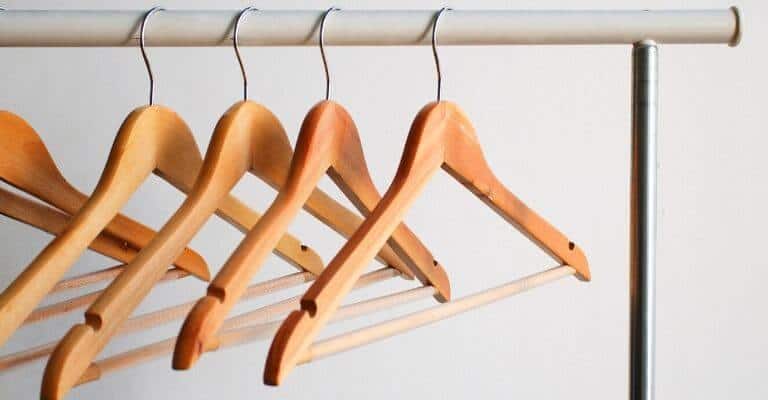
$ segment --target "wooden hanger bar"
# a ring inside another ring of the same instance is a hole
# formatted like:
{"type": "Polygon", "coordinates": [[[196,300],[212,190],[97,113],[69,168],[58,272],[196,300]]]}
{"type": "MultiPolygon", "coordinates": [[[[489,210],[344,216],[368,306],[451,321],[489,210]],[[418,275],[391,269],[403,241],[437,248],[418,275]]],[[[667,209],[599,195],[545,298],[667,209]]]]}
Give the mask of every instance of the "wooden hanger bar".
{"type": "MultiPolygon", "coordinates": [[[[294,296],[288,299],[249,311],[226,320],[223,326],[223,332],[255,324],[267,322],[287,313],[299,305],[300,296],[294,296]]],[[[182,318],[193,307],[194,301],[127,319],[115,335],[124,335],[155,327],[168,322],[182,318]]],[[[300,272],[252,285],[240,300],[244,301],[259,296],[269,294],[311,281],[315,279],[315,275],[307,272],[300,272]]],[[[0,373],[46,357],[53,351],[58,341],[56,341],[0,357],[0,373]]],[[[354,289],[360,289],[385,280],[400,276],[400,272],[393,268],[384,268],[362,275],[354,289]]],[[[171,353],[175,342],[174,337],[170,349],[155,354],[154,358],[171,353]]],[[[131,354],[145,354],[146,350],[140,348],[127,352],[131,354]]],[[[92,372],[86,372],[83,379],[88,376],[92,376],[92,372]]],[[[154,349],[159,343],[151,345],[154,349]]],[[[126,367],[130,364],[121,364],[126,367]]],[[[144,361],[143,355],[140,359],[144,361]]]]}
{"type": "Polygon", "coordinates": [[[298,360],[299,364],[306,363],[379,340],[438,321],[537,287],[561,278],[575,274],[576,270],[568,265],[557,267],[516,280],[501,286],[468,296],[399,318],[369,327],[318,342],[307,349],[298,360]]]}
{"type": "Polygon", "coordinates": [[[125,264],[121,264],[101,270],[80,275],[69,278],[63,279],[56,284],[49,294],[53,294],[65,291],[82,288],[93,284],[114,279],[124,268],[125,264]]]}
{"type": "MultiPolygon", "coordinates": [[[[24,320],[23,325],[34,323],[67,313],[85,308],[92,304],[105,290],[98,290],[83,295],[68,299],[45,306],[36,309],[24,320]]],[[[159,282],[162,283],[180,279],[189,275],[188,272],[178,269],[169,269],[163,276],[159,282]]]]}
{"type": "MultiPolygon", "coordinates": [[[[741,31],[738,9],[732,7],[712,10],[455,10],[445,17],[441,31],[440,45],[531,45],[628,44],[650,38],[660,43],[718,43],[736,45],[741,31]]],[[[0,46],[35,47],[82,47],[137,46],[137,29],[145,10],[5,10],[0,13],[0,46]]],[[[436,10],[344,10],[334,15],[334,25],[327,30],[325,43],[329,45],[373,46],[390,45],[429,45],[429,30],[436,10]]],[[[156,16],[147,30],[147,45],[152,46],[231,46],[231,27],[241,10],[167,10],[156,16]]],[[[250,15],[242,27],[239,40],[241,46],[317,46],[317,24],[324,10],[261,10],[250,15]]]]}
{"type": "MultiPolygon", "coordinates": [[[[171,321],[183,318],[193,306],[195,302],[188,302],[183,304],[130,318],[123,323],[115,335],[124,335],[156,327],[171,321]]],[[[308,272],[299,272],[256,284],[250,286],[242,298],[243,301],[259,296],[290,288],[314,280],[316,276],[308,272]]],[[[0,372],[45,357],[53,351],[59,340],[0,357],[0,372]]]]}
{"type": "MultiPolygon", "coordinates": [[[[281,302],[272,304],[261,309],[226,320],[217,339],[218,346],[209,350],[213,351],[259,340],[269,339],[279,327],[281,320],[274,320],[297,306],[300,299],[299,295],[281,302]]],[[[106,375],[135,365],[171,354],[175,346],[176,338],[171,338],[97,361],[90,365],[76,385],[80,385],[100,379],[106,375]]],[[[428,298],[435,295],[436,290],[432,287],[419,287],[408,291],[363,301],[342,307],[334,317],[333,322],[346,320],[406,303],[428,298]]],[[[398,271],[392,268],[385,268],[362,276],[356,289],[361,288],[373,283],[401,275],[398,271]]],[[[0,358],[0,372],[3,364],[0,358]]]]}

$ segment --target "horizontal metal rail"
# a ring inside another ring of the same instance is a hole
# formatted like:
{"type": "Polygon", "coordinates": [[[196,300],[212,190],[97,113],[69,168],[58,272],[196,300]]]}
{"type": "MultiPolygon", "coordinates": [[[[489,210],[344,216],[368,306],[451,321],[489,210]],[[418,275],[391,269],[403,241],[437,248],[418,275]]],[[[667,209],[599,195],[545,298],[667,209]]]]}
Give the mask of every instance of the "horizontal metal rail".
{"type": "MultiPolygon", "coordinates": [[[[738,10],[734,7],[712,10],[455,10],[446,13],[441,20],[440,45],[576,45],[631,44],[648,39],[660,44],[737,44],[740,38],[741,24],[738,10]]],[[[0,10],[0,47],[95,47],[136,46],[140,21],[144,11],[72,10],[65,11],[43,10],[0,10]]],[[[330,17],[326,33],[326,44],[331,45],[362,46],[385,45],[428,45],[430,40],[430,26],[437,10],[341,10],[330,17]]],[[[167,10],[156,14],[147,28],[146,43],[151,46],[231,46],[232,27],[239,10],[167,10]]],[[[322,10],[266,10],[249,13],[241,27],[240,42],[242,46],[309,46],[317,44],[317,32],[322,10]]]]}

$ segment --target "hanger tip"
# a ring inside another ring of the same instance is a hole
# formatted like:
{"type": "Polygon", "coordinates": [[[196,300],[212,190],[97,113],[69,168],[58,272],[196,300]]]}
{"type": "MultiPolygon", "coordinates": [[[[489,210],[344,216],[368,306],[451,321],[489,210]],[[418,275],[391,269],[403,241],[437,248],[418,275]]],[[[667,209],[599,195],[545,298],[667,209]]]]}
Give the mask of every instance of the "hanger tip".
{"type": "Polygon", "coordinates": [[[58,344],[51,355],[44,371],[40,395],[41,400],[60,400],[79,382],[83,379],[97,378],[99,377],[86,374],[93,358],[88,356],[94,352],[94,329],[88,324],[78,324],[71,329],[58,344]]]}
{"type": "Polygon", "coordinates": [[[187,317],[179,333],[174,350],[172,362],[172,368],[175,370],[188,370],[195,364],[204,352],[216,349],[218,344],[214,337],[219,324],[215,322],[222,320],[222,318],[218,318],[221,308],[221,302],[215,297],[211,296],[207,296],[199,300],[187,317]]]}
{"type": "Polygon", "coordinates": [[[307,311],[292,311],[284,321],[275,335],[266,360],[263,379],[264,384],[272,386],[279,386],[287,375],[296,366],[296,355],[303,349],[301,342],[312,339],[306,330],[308,321],[312,319],[307,311]]]}

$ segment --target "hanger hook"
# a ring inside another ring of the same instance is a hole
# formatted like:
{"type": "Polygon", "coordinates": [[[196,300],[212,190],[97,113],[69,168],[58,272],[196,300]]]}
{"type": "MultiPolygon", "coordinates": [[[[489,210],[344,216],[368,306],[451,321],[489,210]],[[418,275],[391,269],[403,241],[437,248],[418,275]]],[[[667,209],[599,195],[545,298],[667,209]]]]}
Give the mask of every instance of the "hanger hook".
{"type": "Polygon", "coordinates": [[[243,83],[243,101],[248,101],[248,88],[247,90],[248,83],[246,70],[239,48],[239,30],[240,26],[246,15],[249,11],[259,11],[259,9],[252,6],[250,6],[243,9],[239,14],[234,27],[233,36],[233,41],[234,49],[237,59],[241,71],[243,83]]]}
{"type": "Polygon", "coordinates": [[[325,100],[330,100],[330,78],[328,65],[324,48],[324,36],[325,26],[327,18],[331,12],[340,10],[340,8],[334,7],[329,7],[323,15],[320,23],[319,34],[319,46],[324,69],[325,73],[326,83],[325,100]]]}
{"type": "Polygon", "coordinates": [[[448,7],[442,7],[437,13],[434,19],[432,27],[432,33],[431,42],[433,55],[436,68],[437,76],[437,92],[436,101],[440,102],[441,98],[442,82],[442,75],[440,61],[437,49],[437,33],[438,25],[440,18],[445,11],[452,11],[452,9],[448,7]]]}
{"type": "Polygon", "coordinates": [[[146,12],[142,20],[140,31],[139,43],[141,52],[148,74],[150,83],[149,96],[149,105],[153,105],[154,101],[154,78],[150,63],[145,49],[145,31],[147,23],[150,17],[156,12],[166,10],[163,8],[158,6],[153,8],[146,12]]]}

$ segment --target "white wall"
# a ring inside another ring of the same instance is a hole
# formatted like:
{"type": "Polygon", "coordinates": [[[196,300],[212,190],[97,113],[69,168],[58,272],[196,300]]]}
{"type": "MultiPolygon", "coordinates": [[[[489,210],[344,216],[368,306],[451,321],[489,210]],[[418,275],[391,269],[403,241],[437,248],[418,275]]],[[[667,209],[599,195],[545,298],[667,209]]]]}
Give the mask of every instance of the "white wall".
{"type": "MultiPolygon", "coordinates": [[[[267,342],[207,354],[191,372],[171,372],[168,358],[141,365],[72,391],[71,398],[83,399],[336,398],[340,399],[439,398],[575,398],[620,399],[627,393],[628,281],[629,47],[443,47],[444,96],[461,104],[473,120],[494,170],[512,190],[586,249],[595,280],[587,284],[570,279],[417,331],[296,369],[280,389],[260,384],[267,342]]],[[[760,374],[768,369],[768,325],[764,316],[768,270],[763,254],[768,172],[765,166],[766,44],[768,4],[755,0],[739,0],[745,27],[742,46],[664,46],[660,52],[660,227],[658,247],[658,399],[768,398],[768,381],[760,374]]],[[[147,82],[138,49],[0,49],[0,106],[24,117],[39,131],[67,178],[87,193],[95,186],[119,123],[131,109],[147,101],[147,82]]],[[[410,121],[421,105],[433,98],[435,82],[430,49],[422,48],[329,48],[335,98],[352,112],[360,129],[370,168],[380,189],[385,189],[395,170],[410,121]]],[[[437,177],[408,215],[408,222],[449,270],[457,297],[551,265],[544,255],[445,175],[437,177]]],[[[176,109],[190,125],[203,149],[220,114],[240,96],[240,78],[231,49],[154,49],[148,50],[156,72],[158,102],[176,109]]],[[[303,115],[322,95],[325,84],[317,48],[246,48],[252,98],[267,105],[281,118],[293,141],[303,115]]],[[[31,228],[3,218],[0,227],[0,288],[8,284],[51,239],[31,228]]],[[[731,1],[524,1],[455,1],[449,4],[457,8],[722,8],[731,1]]],[[[160,180],[152,177],[123,209],[125,213],[158,229],[184,198],[160,180]]],[[[213,217],[192,243],[215,272],[242,237],[231,227],[213,217]]],[[[21,329],[2,350],[4,354],[59,337],[83,316],[79,313],[21,329]]],[[[0,399],[37,397],[43,361],[0,376],[0,399]]],[[[205,284],[189,279],[159,286],[139,309],[146,312],[203,295],[205,284]]],[[[290,229],[329,261],[344,241],[304,214],[290,229]]],[[[6,8],[150,8],[156,1],[46,1],[5,1],[6,8]]],[[[179,323],[112,341],[102,356],[175,335],[179,323]]],[[[275,195],[260,182],[247,177],[235,193],[262,211],[275,195]]],[[[440,1],[338,1],[342,8],[440,8],[440,1]]],[[[259,1],[261,8],[326,8],[330,3],[319,1],[259,1]]],[[[71,275],[111,265],[105,258],[87,253],[71,271],[71,275]]],[[[403,308],[327,329],[326,333],[338,332],[415,308],[403,308]]],[[[260,280],[292,271],[287,265],[273,256],[262,271],[260,280]]],[[[211,8],[209,1],[166,1],[166,8],[211,8]]],[[[395,282],[364,292],[365,297],[408,287],[413,283],[395,282]]],[[[246,1],[217,1],[218,8],[243,8],[246,1]]],[[[321,186],[341,198],[328,179],[321,186]]],[[[267,300],[247,303],[249,309],[267,300]]]]}

